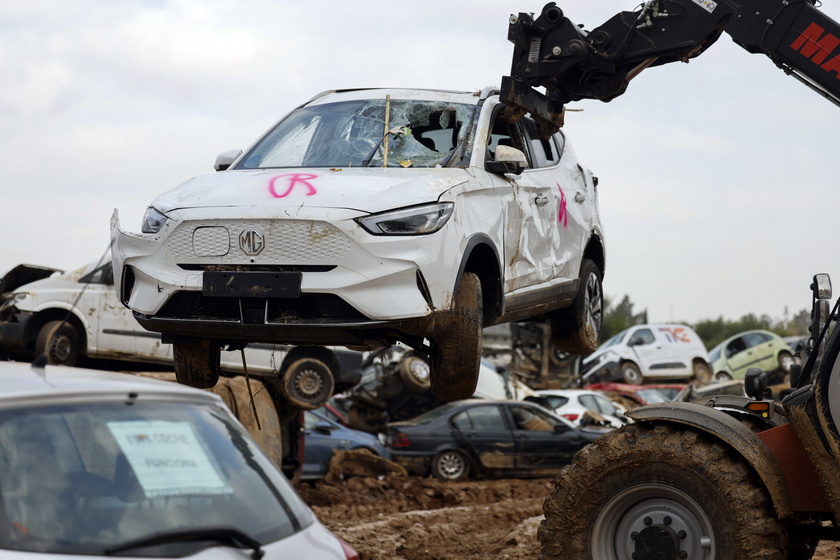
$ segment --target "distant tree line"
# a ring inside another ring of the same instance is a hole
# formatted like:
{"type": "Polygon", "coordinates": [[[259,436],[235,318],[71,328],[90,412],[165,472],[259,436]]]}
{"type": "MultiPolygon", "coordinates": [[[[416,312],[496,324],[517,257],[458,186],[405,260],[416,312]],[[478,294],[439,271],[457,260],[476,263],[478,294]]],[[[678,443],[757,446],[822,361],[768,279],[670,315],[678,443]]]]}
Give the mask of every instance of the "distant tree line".
{"type": "MultiPolygon", "coordinates": [[[[810,310],[804,308],[790,318],[784,319],[774,319],[767,315],[747,314],[736,320],[726,320],[722,316],[716,319],[705,319],[693,324],[682,321],[677,322],[684,324],[689,324],[701,338],[709,350],[727,338],[744,331],[755,329],[762,329],[771,331],[781,336],[807,336],[810,319],[810,310]]],[[[602,343],[621,331],[634,325],[647,323],[647,311],[633,313],[634,304],[626,294],[617,304],[612,298],[605,297],[605,309],[601,334],[602,343]]]]}

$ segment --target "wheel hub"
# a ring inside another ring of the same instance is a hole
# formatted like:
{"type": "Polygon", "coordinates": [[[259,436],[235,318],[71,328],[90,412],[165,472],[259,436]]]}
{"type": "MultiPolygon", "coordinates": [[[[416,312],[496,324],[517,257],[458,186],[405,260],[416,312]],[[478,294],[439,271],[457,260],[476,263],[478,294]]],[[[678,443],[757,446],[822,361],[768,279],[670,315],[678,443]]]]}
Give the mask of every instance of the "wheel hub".
{"type": "Polygon", "coordinates": [[[650,525],[639,533],[634,533],[630,536],[635,540],[635,551],[633,555],[633,560],[676,560],[679,558],[687,558],[687,554],[684,550],[682,557],[680,554],[680,538],[676,532],[668,526],[663,524],[650,525]]]}
{"type": "Polygon", "coordinates": [[[323,384],[321,377],[317,371],[306,369],[297,374],[296,383],[298,390],[302,396],[311,398],[312,397],[317,396],[323,384]]]}

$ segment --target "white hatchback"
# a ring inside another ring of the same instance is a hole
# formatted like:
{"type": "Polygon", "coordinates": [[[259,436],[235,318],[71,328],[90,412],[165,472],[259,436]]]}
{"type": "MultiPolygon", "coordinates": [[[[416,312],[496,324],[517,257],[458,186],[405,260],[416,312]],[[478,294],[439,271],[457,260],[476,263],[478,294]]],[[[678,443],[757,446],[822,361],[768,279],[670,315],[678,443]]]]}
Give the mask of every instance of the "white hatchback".
{"type": "Polygon", "coordinates": [[[84,559],[124,556],[139,558],[191,557],[200,560],[217,560],[250,556],[253,560],[299,558],[331,560],[359,559],[354,550],[325,528],[216,395],[172,383],[133,376],[59,366],[38,367],[23,363],[0,362],[0,530],[0,549],[4,558],[51,558],[84,559]]]}
{"type": "Polygon", "coordinates": [[[119,297],[145,328],[162,333],[173,344],[178,380],[198,386],[212,385],[217,375],[219,347],[250,342],[345,345],[362,349],[386,347],[399,340],[431,357],[433,393],[445,400],[467,397],[476,389],[483,326],[529,318],[550,318],[557,348],[582,355],[594,351],[601,322],[605,249],[598,212],[596,178],[579,163],[563,132],[541,136],[538,122],[501,104],[498,91],[488,88],[478,93],[396,89],[326,91],[293,111],[248,150],[227,152],[216,159],[216,173],[196,177],[155,199],[145,215],[141,234],[122,231],[116,211],[112,219],[115,280],[119,297]]]}

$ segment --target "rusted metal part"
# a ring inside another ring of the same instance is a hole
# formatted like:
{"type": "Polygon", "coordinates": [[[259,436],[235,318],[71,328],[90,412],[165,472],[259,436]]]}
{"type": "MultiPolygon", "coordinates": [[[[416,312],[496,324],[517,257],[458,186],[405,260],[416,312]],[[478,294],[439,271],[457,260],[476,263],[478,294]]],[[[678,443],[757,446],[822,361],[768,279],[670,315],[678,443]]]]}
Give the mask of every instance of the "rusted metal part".
{"type": "Polygon", "coordinates": [[[833,511],[821,486],[816,470],[801,441],[791,425],[785,424],[760,433],[757,436],[768,446],[785,474],[790,494],[792,510],[809,512],[816,511],[833,511]]]}
{"type": "Polygon", "coordinates": [[[781,518],[791,517],[793,513],[789,491],[783,470],[766,444],[747,427],[724,412],[717,409],[692,403],[672,402],[641,407],[626,414],[637,422],[665,421],[690,426],[714,436],[740,454],[754,470],[769,492],[777,515],[781,518]]]}

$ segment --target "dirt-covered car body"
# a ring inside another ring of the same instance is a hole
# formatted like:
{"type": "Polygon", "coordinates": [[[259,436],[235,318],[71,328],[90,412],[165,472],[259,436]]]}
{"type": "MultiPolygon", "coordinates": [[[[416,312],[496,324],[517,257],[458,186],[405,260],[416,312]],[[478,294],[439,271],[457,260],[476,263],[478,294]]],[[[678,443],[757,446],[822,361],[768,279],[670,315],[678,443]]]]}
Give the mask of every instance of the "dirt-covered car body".
{"type": "MultiPolygon", "coordinates": [[[[130,311],[121,304],[115,295],[111,256],[107,256],[74,270],[64,272],[55,269],[30,267],[41,278],[27,283],[6,284],[11,290],[0,295],[0,353],[12,358],[30,360],[43,353],[51,363],[74,366],[82,357],[130,362],[150,363],[168,366],[173,365],[172,344],[162,344],[160,334],[147,331],[140,326],[130,311]]],[[[286,345],[254,343],[245,348],[245,364],[251,374],[283,376],[290,366],[305,358],[317,358],[329,367],[337,392],[349,389],[361,379],[362,354],[345,348],[303,347],[293,348],[286,345]]],[[[220,365],[225,372],[242,373],[245,367],[240,352],[221,352],[220,365]]],[[[15,268],[4,277],[20,277],[15,268]]]]}
{"type": "MultiPolygon", "coordinates": [[[[383,89],[326,92],[295,110],[250,149],[219,166],[220,171],[192,179],[155,199],[147,212],[142,234],[123,231],[116,211],[112,219],[115,273],[119,296],[146,328],[173,336],[205,339],[223,343],[237,340],[340,344],[376,348],[402,341],[420,349],[426,339],[446,337],[462,282],[479,282],[481,300],[470,316],[477,315],[478,327],[533,316],[570,306],[588,283],[599,283],[606,264],[594,176],[580,164],[563,133],[542,140],[527,116],[511,124],[495,90],[474,93],[383,89]],[[583,262],[594,268],[581,283],[583,262]]],[[[600,286],[588,286],[596,295],[600,315],[600,286]]],[[[477,349],[471,365],[477,369],[477,349]]]]}
{"type": "Polygon", "coordinates": [[[599,426],[579,427],[538,405],[519,401],[490,401],[478,399],[448,403],[408,421],[389,424],[388,442],[394,461],[402,465],[410,473],[420,475],[432,474],[441,479],[462,479],[474,473],[492,476],[549,476],[558,472],[581,448],[612,429],[599,426]]]}
{"type": "Polygon", "coordinates": [[[384,444],[385,435],[377,436],[347,427],[331,418],[322,408],[304,412],[304,427],[305,433],[304,456],[301,474],[301,479],[306,480],[316,479],[326,476],[329,470],[330,462],[335,451],[342,450],[351,450],[364,451],[386,459],[391,459],[391,453],[384,444]]]}
{"type": "Polygon", "coordinates": [[[217,395],[167,382],[135,376],[60,366],[38,366],[17,362],[0,362],[0,507],[5,525],[0,532],[0,549],[4,558],[103,558],[118,555],[147,558],[188,557],[207,560],[231,558],[249,554],[270,559],[297,557],[343,560],[356,556],[322,525],[294,491],[289,482],[253,440],[217,395]]]}

